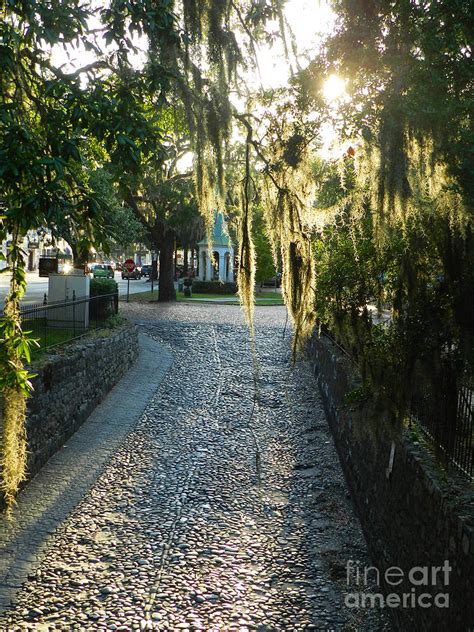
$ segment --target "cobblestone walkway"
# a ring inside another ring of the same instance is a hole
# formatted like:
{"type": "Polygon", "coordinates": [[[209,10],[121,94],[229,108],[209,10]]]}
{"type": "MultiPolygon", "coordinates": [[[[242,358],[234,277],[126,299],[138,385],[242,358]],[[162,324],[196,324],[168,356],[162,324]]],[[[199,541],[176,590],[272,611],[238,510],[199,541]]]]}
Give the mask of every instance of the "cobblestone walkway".
{"type": "Polygon", "coordinates": [[[78,505],[48,539],[43,561],[28,577],[13,605],[0,619],[0,630],[188,630],[223,631],[386,630],[375,612],[359,618],[356,612],[344,607],[345,563],[350,558],[369,564],[360,526],[354,516],[314,381],[305,362],[291,370],[288,334],[283,340],[282,308],[262,308],[258,333],[259,386],[255,394],[247,332],[237,311],[225,306],[182,307],[157,312],[151,308],[128,308],[144,332],[169,348],[175,360],[135,427],[127,436],[78,505]]]}

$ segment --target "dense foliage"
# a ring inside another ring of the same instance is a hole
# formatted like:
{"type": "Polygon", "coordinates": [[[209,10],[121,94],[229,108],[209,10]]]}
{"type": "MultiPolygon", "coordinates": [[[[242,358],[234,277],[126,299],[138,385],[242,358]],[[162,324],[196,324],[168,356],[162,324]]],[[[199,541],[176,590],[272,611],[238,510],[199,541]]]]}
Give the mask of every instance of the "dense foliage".
{"type": "MultiPolygon", "coordinates": [[[[353,353],[376,392],[400,411],[408,405],[416,371],[435,377],[448,369],[459,381],[472,363],[474,316],[474,247],[472,220],[474,189],[472,107],[473,92],[470,5],[462,0],[369,0],[333,0],[338,25],[312,62],[292,78],[286,89],[251,92],[240,73],[254,63],[257,42],[274,37],[265,27],[275,21],[285,39],[284,2],[221,1],[111,0],[102,6],[87,0],[1,2],[0,44],[0,239],[10,239],[8,259],[11,286],[0,328],[3,341],[0,358],[5,427],[2,458],[3,488],[10,506],[24,473],[24,414],[29,382],[24,366],[32,343],[21,327],[18,305],[25,288],[21,241],[29,229],[48,225],[56,235],[67,235],[80,264],[92,244],[103,247],[111,231],[119,240],[130,209],[160,250],[163,268],[169,271],[176,238],[191,244],[203,227],[198,210],[209,233],[216,209],[229,208],[239,242],[238,286],[252,333],[254,283],[273,264],[283,264],[283,295],[293,322],[295,355],[316,324],[328,326],[353,353]],[[94,52],[94,62],[69,71],[52,64],[51,49],[79,44],[94,52]],[[330,123],[347,147],[341,160],[326,162],[317,157],[322,131],[330,123]],[[347,96],[334,103],[325,101],[323,87],[331,73],[345,79],[347,96]],[[191,149],[194,153],[193,178],[177,169],[178,156],[191,149]],[[233,147],[233,130],[241,136],[236,151],[233,147]]],[[[170,300],[174,292],[171,275],[159,280],[162,299],[170,300]]]]}
{"type": "Polygon", "coordinates": [[[299,96],[302,109],[318,108],[324,111],[320,89],[323,78],[333,71],[347,78],[348,99],[341,103],[337,114],[326,112],[340,122],[341,133],[352,145],[341,166],[339,184],[344,190],[330,205],[318,204],[322,213],[330,207],[336,220],[318,233],[316,243],[316,310],[319,320],[333,328],[362,364],[366,378],[400,410],[408,407],[413,387],[421,374],[435,384],[442,372],[454,375],[453,385],[468,371],[472,372],[474,332],[473,212],[472,121],[473,83],[468,2],[414,2],[408,0],[369,3],[335,2],[339,17],[337,32],[328,41],[324,51],[299,78],[299,96]],[[365,307],[372,304],[389,311],[373,325],[373,313],[365,307]]]}
{"type": "Polygon", "coordinates": [[[207,294],[230,295],[235,295],[237,291],[237,286],[235,283],[229,282],[226,283],[217,281],[193,281],[192,288],[192,292],[196,294],[207,294]]]}
{"type": "Polygon", "coordinates": [[[100,245],[106,237],[107,213],[110,209],[109,191],[96,176],[98,165],[105,166],[113,177],[125,172],[137,173],[143,156],[160,147],[160,135],[150,121],[150,103],[161,100],[169,75],[160,62],[162,50],[175,40],[173,14],[164,5],[153,16],[143,4],[132,5],[112,1],[106,10],[94,9],[92,4],[77,1],[53,3],[32,0],[27,2],[1,2],[0,28],[0,208],[2,212],[0,240],[10,239],[6,272],[10,273],[11,283],[0,328],[2,338],[0,384],[3,402],[2,485],[9,509],[19,484],[25,475],[25,397],[31,387],[24,367],[32,342],[22,329],[19,314],[19,302],[25,290],[24,259],[19,247],[28,230],[48,226],[56,235],[66,232],[74,244],[77,264],[85,261],[90,244],[100,245]],[[51,47],[74,45],[80,41],[96,54],[96,62],[67,73],[51,63],[51,47]],[[144,72],[134,71],[128,58],[134,48],[130,37],[135,30],[146,33],[155,56],[144,72]],[[101,34],[112,49],[99,45],[99,34],[88,27],[88,20],[100,12],[102,20],[101,34]]]}

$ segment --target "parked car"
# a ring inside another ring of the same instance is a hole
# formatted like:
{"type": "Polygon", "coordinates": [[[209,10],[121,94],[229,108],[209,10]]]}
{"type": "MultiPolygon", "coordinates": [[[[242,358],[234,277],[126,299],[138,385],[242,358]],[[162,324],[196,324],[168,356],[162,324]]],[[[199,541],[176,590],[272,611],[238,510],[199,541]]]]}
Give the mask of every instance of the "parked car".
{"type": "Polygon", "coordinates": [[[148,264],[146,264],[141,267],[141,275],[142,277],[147,276],[149,277],[151,274],[152,270],[152,266],[148,264]]]}
{"type": "Polygon", "coordinates": [[[128,272],[126,268],[124,266],[122,269],[121,275],[122,279],[133,279],[137,280],[141,279],[141,267],[134,267],[136,268],[132,272],[128,272]]]}
{"type": "Polygon", "coordinates": [[[110,264],[94,264],[92,267],[92,272],[93,278],[107,278],[114,279],[114,270],[110,264]]]}

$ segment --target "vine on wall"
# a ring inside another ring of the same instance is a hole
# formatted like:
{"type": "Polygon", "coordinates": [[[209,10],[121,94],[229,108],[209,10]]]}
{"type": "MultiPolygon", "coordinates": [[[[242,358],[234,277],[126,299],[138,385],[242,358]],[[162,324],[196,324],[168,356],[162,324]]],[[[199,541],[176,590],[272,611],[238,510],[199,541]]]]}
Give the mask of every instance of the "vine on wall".
{"type": "Polygon", "coordinates": [[[19,233],[17,229],[10,245],[7,260],[9,265],[7,270],[10,274],[10,287],[5,303],[4,314],[0,321],[0,390],[2,397],[2,437],[0,462],[2,474],[1,488],[7,505],[7,512],[11,513],[19,487],[26,476],[26,401],[32,389],[30,380],[32,376],[25,367],[25,362],[30,362],[30,349],[36,342],[22,328],[20,313],[20,300],[26,288],[24,261],[24,254],[19,243],[19,233]]]}

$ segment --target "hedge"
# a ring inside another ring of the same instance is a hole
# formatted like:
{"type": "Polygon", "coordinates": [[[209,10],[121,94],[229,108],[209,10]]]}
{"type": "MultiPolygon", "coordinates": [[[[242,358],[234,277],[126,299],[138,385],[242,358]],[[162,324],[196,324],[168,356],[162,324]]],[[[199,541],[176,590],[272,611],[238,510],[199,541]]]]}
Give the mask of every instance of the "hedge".
{"type": "Polygon", "coordinates": [[[236,294],[238,288],[236,283],[232,282],[225,283],[218,281],[194,281],[192,287],[193,293],[200,294],[208,294],[231,295],[236,294]]]}
{"type": "Polygon", "coordinates": [[[90,295],[91,299],[89,306],[89,316],[91,320],[105,320],[112,315],[118,313],[118,285],[116,281],[112,279],[100,278],[92,278],[90,284],[90,295]]]}

